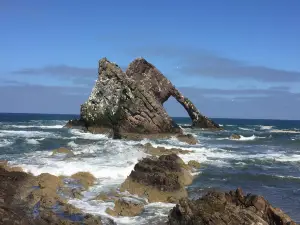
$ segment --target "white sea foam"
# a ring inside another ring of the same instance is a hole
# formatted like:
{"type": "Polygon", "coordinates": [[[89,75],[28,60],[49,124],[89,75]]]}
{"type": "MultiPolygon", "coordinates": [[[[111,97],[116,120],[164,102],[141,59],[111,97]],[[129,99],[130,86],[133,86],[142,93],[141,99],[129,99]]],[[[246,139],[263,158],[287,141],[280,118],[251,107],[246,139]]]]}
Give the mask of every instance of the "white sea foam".
{"type": "Polygon", "coordinates": [[[259,125],[260,129],[263,130],[270,130],[274,127],[272,126],[267,126],[259,125]]]}
{"type": "Polygon", "coordinates": [[[156,203],[152,203],[145,205],[144,211],[140,216],[132,217],[113,217],[107,214],[105,211],[108,207],[112,208],[114,207],[114,203],[110,202],[103,202],[91,200],[89,201],[86,199],[71,199],[73,200],[69,200],[69,203],[74,205],[78,208],[87,213],[93,214],[112,219],[115,222],[120,225],[128,225],[126,224],[135,225],[144,225],[149,224],[149,220],[153,220],[158,217],[160,221],[161,220],[163,216],[166,220],[167,218],[168,213],[175,205],[176,204],[166,203],[162,203],[158,202],[156,203]],[[147,217],[142,215],[145,214],[147,215],[147,217]]]}
{"type": "Polygon", "coordinates": [[[26,139],[26,142],[29,144],[35,145],[39,144],[39,141],[36,139],[26,139]]]}
{"type": "Polygon", "coordinates": [[[251,131],[253,131],[253,129],[247,128],[239,127],[240,130],[251,131]]]}
{"type": "Polygon", "coordinates": [[[230,137],[218,138],[215,139],[219,140],[225,140],[240,141],[252,141],[258,139],[263,139],[267,137],[263,137],[252,135],[253,136],[248,136],[238,135],[241,137],[238,139],[231,139],[230,137]]]}
{"type": "Polygon", "coordinates": [[[47,138],[51,137],[55,137],[55,134],[50,132],[38,131],[26,131],[22,130],[18,131],[8,130],[0,130],[0,137],[23,137],[28,138],[39,137],[43,137],[47,138]]]}
{"type": "Polygon", "coordinates": [[[72,141],[68,143],[68,146],[72,148],[77,148],[78,147],[78,143],[77,145],[74,141],[72,141]]]}
{"type": "Polygon", "coordinates": [[[6,147],[12,145],[14,142],[10,140],[4,139],[0,139],[0,147],[6,147]]]}
{"type": "Polygon", "coordinates": [[[279,178],[288,179],[294,179],[298,180],[299,179],[300,181],[300,177],[293,176],[289,176],[288,174],[288,176],[278,175],[272,175],[279,178]]]}
{"type": "Polygon", "coordinates": [[[63,128],[63,125],[6,125],[5,127],[17,128],[24,129],[32,128],[47,129],[59,129],[63,128]]]}
{"type": "Polygon", "coordinates": [[[240,139],[236,139],[239,141],[248,141],[255,140],[257,137],[258,139],[258,137],[254,135],[247,137],[240,135],[240,139]]]}
{"type": "Polygon", "coordinates": [[[274,158],[274,160],[282,162],[300,162],[300,154],[287,155],[283,154],[285,155],[281,155],[278,157],[274,158]]]}
{"type": "Polygon", "coordinates": [[[273,129],[269,131],[272,133],[285,133],[296,134],[300,134],[300,131],[298,130],[291,130],[277,129],[273,129]]]}
{"type": "Polygon", "coordinates": [[[108,139],[107,135],[103,134],[94,134],[75,129],[70,129],[69,132],[74,135],[73,139],[82,138],[80,139],[95,140],[108,139]]]}
{"type": "Polygon", "coordinates": [[[106,143],[85,145],[78,145],[74,151],[78,157],[71,158],[67,160],[63,160],[60,158],[51,157],[52,152],[39,151],[26,154],[25,158],[16,160],[17,164],[20,161],[19,165],[23,167],[25,171],[31,172],[36,175],[47,172],[56,175],[64,175],[69,176],[75,173],[82,171],[90,172],[97,178],[100,180],[102,185],[107,184],[117,184],[122,182],[130,173],[137,161],[146,155],[131,145],[126,144],[126,142],[111,140],[106,141],[106,143]],[[97,156],[99,157],[90,156],[90,152],[97,156]]]}

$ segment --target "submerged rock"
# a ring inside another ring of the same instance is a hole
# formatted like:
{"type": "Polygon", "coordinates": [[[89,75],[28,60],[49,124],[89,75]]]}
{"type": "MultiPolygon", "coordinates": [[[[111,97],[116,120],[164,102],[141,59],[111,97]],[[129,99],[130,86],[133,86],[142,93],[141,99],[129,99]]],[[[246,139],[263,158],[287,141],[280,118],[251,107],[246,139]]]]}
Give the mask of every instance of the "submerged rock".
{"type": "Polygon", "coordinates": [[[198,161],[194,160],[190,160],[188,163],[188,164],[191,168],[198,169],[201,167],[200,163],[198,161]]]}
{"type": "Polygon", "coordinates": [[[70,150],[66,148],[62,147],[59,148],[54,150],[53,149],[52,156],[54,156],[60,154],[64,154],[67,158],[75,156],[75,154],[70,150]]]}
{"type": "Polygon", "coordinates": [[[154,147],[149,143],[148,143],[144,145],[146,152],[147,153],[153,156],[158,156],[172,154],[188,154],[192,152],[193,151],[178,149],[180,148],[172,148],[168,149],[163,147],[154,147]]]}
{"type": "Polygon", "coordinates": [[[189,171],[187,170],[188,166],[175,154],[168,155],[163,155],[156,159],[145,158],[140,161],[135,165],[134,170],[130,174],[125,181],[121,186],[120,191],[127,191],[132,194],[135,194],[139,196],[148,198],[149,202],[175,202],[179,199],[183,197],[187,197],[187,192],[184,186],[191,184],[193,178],[189,171]]]}
{"type": "Polygon", "coordinates": [[[203,197],[197,200],[181,199],[178,205],[170,211],[168,225],[236,225],[242,225],[240,224],[249,225],[296,225],[289,216],[285,214],[279,209],[272,207],[263,197],[251,194],[244,196],[241,189],[237,189],[236,191],[232,191],[228,193],[216,192],[210,192],[203,197]]]}
{"type": "Polygon", "coordinates": [[[144,209],[144,203],[138,200],[130,198],[125,198],[125,197],[116,200],[114,209],[112,209],[108,208],[106,211],[109,215],[116,216],[124,216],[133,217],[138,215],[141,214],[144,209]]]}
{"type": "Polygon", "coordinates": [[[178,135],[176,136],[179,141],[188,143],[189,144],[194,145],[198,143],[198,141],[193,135],[189,134],[183,135],[185,134],[180,134],[182,135],[178,135]]]}
{"type": "Polygon", "coordinates": [[[205,116],[201,115],[191,101],[184,97],[164,75],[151,64],[141,57],[133,61],[124,73],[119,66],[104,58],[99,61],[98,79],[87,101],[81,106],[80,115],[80,119],[69,121],[66,127],[81,127],[89,131],[96,133],[107,133],[116,138],[129,137],[133,134],[167,134],[182,133],[182,130],[173,121],[168,115],[162,104],[173,96],[187,111],[193,122],[193,126],[204,128],[218,128],[219,126],[205,116]]]}
{"type": "Polygon", "coordinates": [[[115,190],[112,190],[108,192],[100,192],[94,199],[94,200],[98,200],[106,202],[110,202],[114,201],[119,198],[125,197],[126,196],[121,193],[115,190]]]}
{"type": "Polygon", "coordinates": [[[231,140],[238,140],[242,137],[240,135],[236,134],[232,134],[230,137],[231,140]]]}

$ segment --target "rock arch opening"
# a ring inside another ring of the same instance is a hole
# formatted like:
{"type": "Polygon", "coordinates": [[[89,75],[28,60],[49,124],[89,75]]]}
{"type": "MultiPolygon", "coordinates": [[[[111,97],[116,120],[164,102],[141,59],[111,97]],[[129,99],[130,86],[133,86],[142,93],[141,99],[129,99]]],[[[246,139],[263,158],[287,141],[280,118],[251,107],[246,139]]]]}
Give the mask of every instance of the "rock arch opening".
{"type": "MultiPolygon", "coordinates": [[[[186,97],[177,89],[173,86],[172,90],[171,90],[169,99],[173,97],[182,107],[182,108],[188,115],[191,121],[193,127],[198,127],[215,128],[219,128],[219,125],[213,122],[213,121],[206,117],[201,114],[191,100],[186,97]]],[[[165,102],[168,101],[167,99],[164,103],[163,101],[163,103],[165,107],[165,102]]]]}

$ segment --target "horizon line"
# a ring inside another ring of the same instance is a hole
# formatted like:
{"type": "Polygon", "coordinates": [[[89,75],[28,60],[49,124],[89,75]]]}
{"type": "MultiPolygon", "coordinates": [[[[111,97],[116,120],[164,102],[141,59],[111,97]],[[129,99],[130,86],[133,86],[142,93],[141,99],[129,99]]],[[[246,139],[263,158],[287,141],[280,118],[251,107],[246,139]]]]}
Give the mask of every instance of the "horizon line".
{"type": "MultiPolygon", "coordinates": [[[[246,118],[228,117],[209,117],[207,118],[214,119],[228,119],[245,120],[270,120],[275,121],[273,120],[288,121],[300,121],[300,119],[291,119],[273,118],[246,118]]],[[[30,112],[0,112],[0,114],[15,114],[38,115],[54,115],[71,116],[80,116],[80,114],[64,113],[48,113],[30,112]]],[[[169,116],[172,118],[186,118],[190,119],[190,117],[186,116],[169,116]]]]}

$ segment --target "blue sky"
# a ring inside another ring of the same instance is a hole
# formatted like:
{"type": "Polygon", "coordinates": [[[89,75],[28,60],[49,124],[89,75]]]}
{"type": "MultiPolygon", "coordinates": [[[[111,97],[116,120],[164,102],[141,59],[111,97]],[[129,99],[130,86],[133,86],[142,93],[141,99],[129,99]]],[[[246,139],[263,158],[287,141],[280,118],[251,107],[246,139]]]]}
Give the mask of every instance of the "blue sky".
{"type": "MultiPolygon", "coordinates": [[[[161,71],[188,97],[197,105],[200,111],[211,117],[265,118],[300,119],[300,62],[300,49],[299,45],[300,35],[300,0],[281,1],[261,0],[243,1],[235,0],[190,1],[153,0],[149,1],[124,0],[112,1],[74,1],[2,0],[0,4],[1,51],[0,72],[0,111],[5,112],[74,113],[79,113],[79,107],[86,99],[97,76],[97,62],[104,56],[125,68],[136,57],[144,57],[161,71]]],[[[172,116],[188,116],[175,101],[171,100],[165,104],[168,111],[172,116]]]]}

